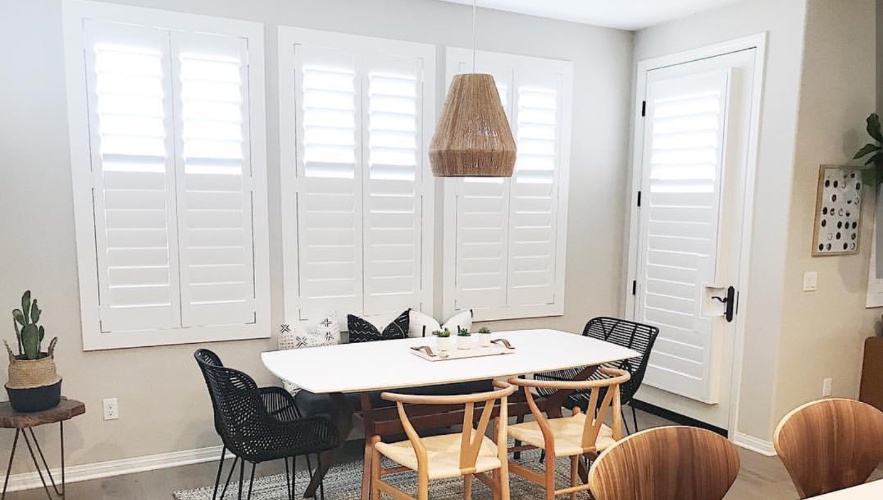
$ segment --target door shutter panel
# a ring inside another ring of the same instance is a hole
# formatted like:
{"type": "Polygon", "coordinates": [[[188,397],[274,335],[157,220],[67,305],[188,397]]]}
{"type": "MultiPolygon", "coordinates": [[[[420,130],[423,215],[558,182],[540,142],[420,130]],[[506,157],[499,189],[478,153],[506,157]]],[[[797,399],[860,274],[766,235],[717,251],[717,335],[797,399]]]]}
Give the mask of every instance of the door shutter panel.
{"type": "Polygon", "coordinates": [[[362,310],[362,178],[361,135],[358,128],[362,121],[360,108],[361,94],[356,71],[356,57],[353,51],[298,45],[295,49],[295,76],[297,143],[296,160],[297,176],[298,268],[300,319],[308,319],[332,310],[358,311],[362,310]]]}
{"type": "Polygon", "coordinates": [[[422,137],[422,62],[419,58],[389,57],[373,54],[365,58],[363,84],[365,88],[367,116],[362,133],[363,142],[366,146],[367,175],[364,182],[364,315],[395,314],[409,307],[417,307],[421,302],[422,246],[422,170],[423,162],[422,137]]]}
{"type": "Polygon", "coordinates": [[[178,271],[175,208],[169,44],[168,31],[87,21],[84,24],[91,149],[93,200],[98,276],[101,332],[112,332],[153,329],[173,327],[179,323],[177,275],[178,271]]]}
{"type": "Polygon", "coordinates": [[[721,181],[723,146],[727,113],[729,73],[725,70],[706,74],[648,82],[647,144],[644,155],[649,158],[644,175],[644,193],[650,193],[642,210],[642,242],[639,266],[643,283],[637,298],[638,321],[660,327],[660,333],[650,360],[645,382],[656,387],[708,403],[715,403],[717,382],[712,379],[712,367],[718,350],[712,341],[714,318],[702,316],[704,288],[715,284],[715,264],[718,251],[718,224],[721,201],[721,181]]]}
{"type": "Polygon", "coordinates": [[[516,306],[553,304],[555,300],[556,255],[558,223],[558,180],[560,115],[559,111],[560,79],[558,75],[539,75],[532,72],[516,70],[516,87],[514,120],[518,151],[515,173],[511,181],[509,249],[508,305],[516,306]]]}
{"type": "Polygon", "coordinates": [[[177,127],[180,131],[177,152],[177,172],[183,327],[232,324],[255,323],[255,281],[252,228],[254,191],[250,158],[247,45],[242,38],[176,32],[172,34],[173,69],[176,76],[175,85],[177,127]]]}

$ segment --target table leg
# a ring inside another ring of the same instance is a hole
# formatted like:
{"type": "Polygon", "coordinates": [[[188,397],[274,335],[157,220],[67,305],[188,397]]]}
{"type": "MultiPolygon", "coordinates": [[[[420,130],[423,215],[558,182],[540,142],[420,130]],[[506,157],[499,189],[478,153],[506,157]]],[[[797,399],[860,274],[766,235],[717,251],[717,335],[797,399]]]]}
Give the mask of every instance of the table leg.
{"type": "Polygon", "coordinates": [[[21,429],[16,429],[13,445],[11,451],[2,492],[2,495],[0,495],[0,500],[5,499],[9,479],[12,465],[14,458],[18,440],[21,429]]]}
{"type": "Polygon", "coordinates": [[[360,398],[361,406],[361,412],[363,423],[363,430],[365,442],[364,449],[363,471],[361,495],[362,500],[368,500],[371,496],[371,490],[372,470],[374,455],[373,450],[374,444],[372,440],[375,432],[372,407],[369,393],[362,393],[360,398]]]}
{"type": "Polygon", "coordinates": [[[321,453],[318,467],[309,484],[304,493],[304,498],[314,498],[317,490],[329,468],[334,462],[334,458],[336,454],[346,443],[346,439],[352,428],[352,421],[354,410],[342,393],[330,393],[332,401],[331,410],[331,419],[337,430],[339,438],[339,445],[337,449],[326,451],[321,453]]]}

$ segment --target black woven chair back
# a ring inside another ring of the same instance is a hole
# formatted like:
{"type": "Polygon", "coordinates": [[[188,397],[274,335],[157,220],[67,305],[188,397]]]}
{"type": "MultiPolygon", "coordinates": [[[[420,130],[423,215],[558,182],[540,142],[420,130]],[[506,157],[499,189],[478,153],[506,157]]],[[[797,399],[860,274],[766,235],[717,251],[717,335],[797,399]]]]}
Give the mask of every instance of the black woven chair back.
{"type": "Polygon", "coordinates": [[[227,447],[235,454],[242,453],[249,454],[254,450],[242,448],[262,432],[266,424],[262,419],[265,414],[263,400],[257,385],[251,377],[244,373],[234,369],[224,367],[215,353],[205,349],[199,349],[194,355],[205,379],[214,409],[216,429],[227,447]]]}
{"type": "Polygon", "coordinates": [[[631,379],[621,386],[621,398],[623,404],[627,404],[632,398],[639,388],[645,375],[651,351],[659,333],[659,328],[627,320],[607,317],[598,317],[589,321],[584,328],[583,335],[605,341],[637,351],[641,355],[611,365],[628,371],[631,375],[631,379]]]}

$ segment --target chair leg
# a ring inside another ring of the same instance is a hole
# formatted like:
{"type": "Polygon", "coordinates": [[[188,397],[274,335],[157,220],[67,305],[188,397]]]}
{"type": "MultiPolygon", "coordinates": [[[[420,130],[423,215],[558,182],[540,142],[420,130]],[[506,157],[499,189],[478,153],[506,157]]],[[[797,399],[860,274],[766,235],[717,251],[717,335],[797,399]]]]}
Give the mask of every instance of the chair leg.
{"type": "Polygon", "coordinates": [[[240,462],[239,486],[238,491],[238,500],[242,500],[243,487],[244,479],[244,475],[245,461],[243,458],[240,462]]]}
{"type": "Polygon", "coordinates": [[[629,428],[627,420],[625,417],[624,413],[624,409],[620,408],[621,412],[621,414],[622,422],[626,432],[626,435],[631,435],[631,432],[629,428]]]}
{"type": "Polygon", "coordinates": [[[212,500],[216,500],[219,487],[222,470],[225,458],[226,450],[226,445],[222,449],[221,458],[220,456],[219,464],[212,496],[212,500]]]}
{"type": "Polygon", "coordinates": [[[545,465],[545,472],[544,476],[545,480],[545,488],[546,500],[555,500],[555,495],[556,463],[556,458],[553,454],[547,457],[547,461],[545,465]]]}
{"type": "MultiPolygon", "coordinates": [[[[523,423],[525,419],[524,415],[518,415],[516,418],[516,423],[518,424],[523,423]]],[[[521,457],[521,452],[518,451],[513,454],[513,458],[518,461],[521,457]]],[[[517,447],[521,445],[521,441],[517,440],[514,441],[514,446],[517,447]]]]}
{"type": "Polygon", "coordinates": [[[464,477],[464,500],[472,500],[472,492],[473,474],[466,474],[464,477]]]}
{"type": "MultiPolygon", "coordinates": [[[[323,479],[320,483],[320,498],[321,500],[325,500],[324,491],[324,477],[323,479]]],[[[321,455],[317,455],[317,471],[321,470],[322,466],[321,455]]]]}
{"type": "Polygon", "coordinates": [[[250,480],[248,491],[247,500],[251,500],[254,479],[255,473],[256,463],[252,463],[252,467],[251,471],[250,480]]]}
{"type": "MultiPolygon", "coordinates": [[[[575,488],[578,484],[579,478],[579,455],[571,456],[570,473],[570,486],[575,488]]],[[[577,500],[577,492],[570,493],[570,500],[577,500]]]]}
{"type": "Polygon", "coordinates": [[[234,461],[229,471],[223,488],[220,497],[221,500],[225,499],[226,492],[233,474],[235,471],[238,460],[239,462],[239,457],[234,457],[234,461]]]}
{"type": "Polygon", "coordinates": [[[540,464],[544,463],[546,454],[545,449],[541,449],[540,452],[539,462],[540,464]]]}
{"type": "Polygon", "coordinates": [[[379,483],[381,480],[381,455],[372,444],[371,449],[371,453],[372,457],[371,462],[371,500],[381,500],[381,491],[379,487],[379,483]]]}
{"type": "Polygon", "coordinates": [[[632,412],[633,417],[634,427],[635,433],[639,432],[638,422],[636,414],[636,410],[634,406],[630,404],[632,412]]]}
{"type": "MultiPolygon", "coordinates": [[[[288,457],[283,458],[284,462],[285,470],[286,486],[287,496],[288,500],[293,500],[292,486],[290,470],[289,465],[289,461],[288,457]]],[[[294,466],[291,467],[294,468],[294,466]]]]}

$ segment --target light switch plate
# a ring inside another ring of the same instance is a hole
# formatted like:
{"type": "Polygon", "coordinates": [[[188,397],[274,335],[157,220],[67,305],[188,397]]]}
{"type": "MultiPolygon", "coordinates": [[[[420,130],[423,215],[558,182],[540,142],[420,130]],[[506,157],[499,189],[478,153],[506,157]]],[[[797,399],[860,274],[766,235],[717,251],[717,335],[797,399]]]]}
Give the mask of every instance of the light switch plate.
{"type": "Polygon", "coordinates": [[[805,272],[803,279],[803,291],[816,291],[818,288],[818,272],[805,272]]]}

